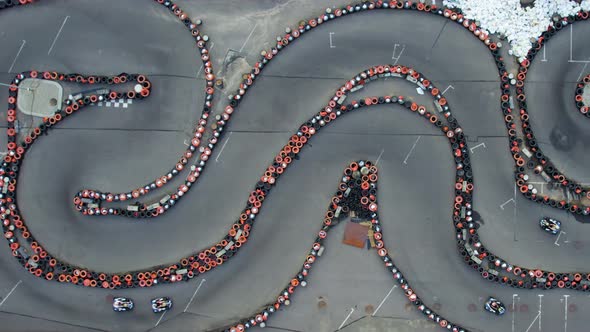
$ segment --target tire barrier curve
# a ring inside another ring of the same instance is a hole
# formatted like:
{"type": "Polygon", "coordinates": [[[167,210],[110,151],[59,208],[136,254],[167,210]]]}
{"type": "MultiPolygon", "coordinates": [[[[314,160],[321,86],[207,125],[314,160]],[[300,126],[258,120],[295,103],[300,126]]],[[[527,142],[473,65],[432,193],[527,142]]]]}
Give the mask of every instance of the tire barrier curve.
{"type": "Polygon", "coordinates": [[[589,111],[590,107],[584,103],[584,90],[587,84],[590,83],[590,74],[582,78],[578,83],[576,87],[575,98],[575,102],[576,106],[580,112],[582,114],[587,117],[590,117],[589,111]]]}
{"type": "MultiPolygon", "coordinates": [[[[113,215],[137,218],[147,218],[156,217],[166,212],[171,208],[194,186],[207,163],[209,158],[223,135],[223,130],[229,121],[233,112],[248,89],[254,82],[266,64],[283,49],[306,32],[328,21],[353,13],[376,9],[386,9],[415,10],[443,16],[461,24],[481,40],[493,51],[497,51],[497,44],[491,41],[488,34],[477,26],[473,21],[463,20],[462,15],[448,9],[439,8],[434,5],[398,1],[378,2],[366,2],[328,11],[317,18],[302,22],[300,26],[295,29],[288,29],[285,35],[279,38],[276,46],[269,50],[264,52],[260,60],[243,81],[223,113],[215,117],[216,123],[206,146],[201,146],[211,108],[211,102],[214,92],[213,81],[215,77],[206,51],[202,57],[203,62],[208,64],[205,68],[207,83],[207,100],[190,146],[174,167],[166,174],[143,186],[126,193],[110,193],[87,189],[81,191],[76,195],[75,202],[80,202],[76,208],[86,215],[101,216],[106,214],[98,212],[107,211],[106,215],[113,215]],[[102,203],[133,200],[164,186],[183,170],[191,159],[196,155],[197,149],[199,154],[196,162],[190,166],[190,172],[184,183],[177,188],[176,192],[165,194],[159,200],[148,203],[131,204],[127,209],[121,208],[102,208],[102,203]]],[[[155,0],[159,3],[165,5],[188,26],[187,16],[179,9],[169,1],[155,0]]],[[[196,38],[198,43],[209,38],[203,38],[197,33],[196,38]]],[[[190,31],[195,36],[194,30],[190,31]]]]}
{"type": "MultiPolygon", "coordinates": [[[[283,290],[277,297],[274,303],[267,304],[263,310],[233,325],[224,331],[229,332],[241,332],[255,326],[265,327],[268,320],[274,313],[282,308],[290,305],[296,290],[307,286],[306,278],[324,250],[324,244],[331,229],[339,224],[339,222],[353,211],[358,218],[372,222],[369,230],[373,231],[373,238],[375,242],[375,252],[393,278],[400,286],[409,301],[429,319],[442,327],[454,332],[465,332],[466,330],[437,314],[430,308],[424,305],[414,290],[409,284],[400,270],[395,265],[392,259],[389,255],[383,239],[382,227],[378,213],[377,193],[378,169],[371,161],[359,160],[351,163],[344,171],[342,181],[338,184],[338,189],[332,198],[322,224],[322,228],[318,233],[309,253],[305,259],[301,269],[288,283],[283,290]]],[[[377,104],[365,104],[366,106],[394,102],[391,96],[377,97],[377,104]]],[[[363,107],[357,103],[357,107],[363,107]]],[[[398,101],[402,97],[397,97],[398,101]]]]}
{"type": "MultiPolygon", "coordinates": [[[[152,269],[126,273],[110,274],[90,271],[60,262],[44,249],[28,231],[19,212],[15,194],[20,163],[32,142],[17,142],[13,123],[9,122],[9,153],[0,166],[2,185],[8,189],[0,200],[0,215],[3,221],[3,230],[13,254],[23,266],[38,277],[89,287],[113,288],[146,287],[190,279],[222,264],[235,255],[247,239],[264,200],[280,176],[300,152],[307,141],[323,127],[343,114],[361,107],[379,104],[397,103],[425,117],[442,131],[449,140],[456,167],[455,195],[453,209],[453,224],[456,229],[458,250],[468,265],[478,271],[483,278],[518,288],[566,288],[587,291],[590,284],[590,273],[558,273],[515,266],[489,252],[481,242],[477,233],[480,224],[472,220],[473,177],[466,140],[445,99],[431,82],[410,67],[385,65],[373,67],[363,72],[344,84],[322,110],[298,129],[268,167],[249,196],[244,211],[223,239],[209,248],[170,265],[162,265],[152,269]],[[414,83],[431,94],[435,100],[435,105],[441,117],[426,111],[426,107],[415,104],[403,97],[368,97],[343,105],[348,93],[356,91],[372,81],[382,77],[398,77],[414,83]],[[25,242],[35,252],[30,256],[20,242],[25,242]]],[[[276,46],[263,54],[221,115],[216,117],[217,125],[207,147],[200,147],[201,158],[196,165],[204,166],[231,115],[265,65],[283,49],[306,32],[323,23],[341,16],[374,9],[414,9],[446,17],[467,28],[488,46],[498,68],[502,92],[502,107],[509,132],[511,152],[517,153],[522,142],[517,136],[508,99],[510,95],[510,79],[496,45],[484,31],[455,11],[408,2],[392,1],[388,2],[372,1],[347,6],[340,9],[329,9],[317,18],[304,21],[295,29],[288,29],[286,35],[278,41],[276,46]]],[[[78,197],[98,200],[91,203],[83,202],[81,210],[94,215],[103,215],[103,207],[96,208],[87,206],[107,199],[107,194],[89,190],[86,198],[83,190],[78,197]]],[[[213,93],[212,81],[207,79],[207,100],[194,138],[202,138],[209,115],[213,93]]],[[[16,76],[12,83],[9,99],[9,110],[15,110],[19,83],[35,72],[26,72],[16,76]]],[[[169,1],[156,0],[168,8],[192,30],[197,28],[178,7],[169,1]]],[[[462,330],[423,306],[419,306],[420,310],[445,328],[462,330]]],[[[211,68],[204,37],[197,30],[195,38],[207,68],[211,68]]],[[[68,79],[69,75],[48,72],[41,75],[45,79],[68,79]]],[[[259,320],[256,315],[233,327],[238,328],[259,320]]],[[[515,158],[518,175],[523,158],[515,158]]],[[[131,191],[131,199],[145,194],[145,190],[135,195],[131,191]]],[[[82,83],[90,77],[75,75],[82,83]]],[[[53,125],[48,118],[49,125],[44,124],[44,133],[53,125]]],[[[139,76],[123,74],[128,80],[139,76]]],[[[522,88],[525,83],[517,83],[517,88],[522,88]]],[[[282,301],[289,299],[282,292],[282,301]]],[[[263,320],[270,314],[262,312],[263,320]]],[[[107,209],[106,214],[116,214],[107,209]]],[[[198,150],[193,145],[191,152],[198,150]]]]}
{"type": "MultiPolygon", "coordinates": [[[[198,20],[194,22],[188,16],[179,6],[168,0],[153,0],[166,8],[185,25],[195,40],[204,70],[204,76],[206,83],[204,105],[190,143],[174,167],[165,174],[142,186],[125,193],[113,193],[87,189],[81,190],[74,198],[74,204],[77,210],[86,215],[98,216],[113,215],[135,218],[147,218],[156,217],[166,212],[177,203],[198,179],[220,136],[220,130],[213,130],[212,136],[204,146],[203,138],[213,105],[213,100],[215,91],[214,84],[215,76],[207,46],[208,36],[202,35],[198,27],[202,22],[198,20]],[[101,206],[103,202],[121,202],[134,200],[164,186],[184,170],[189,167],[190,171],[183,184],[179,185],[175,192],[162,196],[156,202],[146,203],[132,203],[126,208],[113,207],[109,208],[101,206]],[[187,168],[187,164],[195,155],[199,155],[198,160],[187,168]]],[[[223,116],[229,119],[229,114],[223,116]]]]}
{"type": "MultiPolygon", "coordinates": [[[[516,180],[522,194],[530,200],[575,214],[586,216],[590,215],[590,206],[583,204],[582,199],[590,199],[590,189],[563,174],[542,151],[535,137],[529,118],[525,89],[525,83],[528,71],[536,55],[552,36],[569,25],[579,21],[584,21],[588,19],[590,13],[586,11],[581,11],[574,15],[563,18],[545,31],[532,46],[525,59],[520,63],[516,86],[516,90],[518,105],[518,115],[506,114],[505,121],[507,126],[516,136],[516,116],[521,120],[521,127],[524,137],[524,143],[513,147],[511,151],[517,165],[515,173],[516,180]],[[525,166],[536,175],[542,177],[545,182],[557,184],[574,196],[581,198],[571,202],[564,199],[559,200],[538,193],[536,189],[529,181],[529,176],[526,172],[525,166]]],[[[588,116],[587,112],[588,108],[576,98],[576,105],[582,113],[588,116]]],[[[590,79],[587,75],[581,83],[585,83],[590,79]]],[[[577,95],[581,85],[578,85],[577,95]]]]}

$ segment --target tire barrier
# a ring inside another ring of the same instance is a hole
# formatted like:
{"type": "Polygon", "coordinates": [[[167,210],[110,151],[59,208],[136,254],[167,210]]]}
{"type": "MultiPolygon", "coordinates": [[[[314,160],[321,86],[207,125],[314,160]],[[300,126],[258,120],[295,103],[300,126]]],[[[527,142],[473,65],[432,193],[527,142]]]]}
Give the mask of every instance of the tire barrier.
{"type": "MultiPolygon", "coordinates": [[[[88,287],[116,289],[135,287],[146,287],[189,280],[222,264],[237,254],[240,247],[246,243],[255,221],[266,197],[281,175],[296,158],[305,145],[319,130],[345,113],[367,106],[383,104],[397,104],[424,117],[443,132],[449,141],[456,168],[452,220],[455,228],[458,251],[465,262],[487,280],[519,288],[540,289],[563,288],[587,291],[590,284],[590,273],[575,272],[561,273],[523,268],[512,264],[488,251],[480,240],[477,231],[479,224],[472,219],[474,183],[466,139],[446,100],[432,82],[413,69],[403,66],[384,65],[370,68],[360,73],[337,90],[326,106],[300,127],[271,162],[249,195],[244,209],[222,240],[208,248],[169,265],[163,265],[146,270],[124,273],[110,274],[91,271],[62,262],[47,252],[28,230],[18,208],[16,190],[20,164],[34,140],[25,138],[24,142],[19,142],[14,130],[14,121],[8,121],[8,154],[0,166],[1,184],[3,188],[0,204],[4,235],[15,257],[30,273],[46,279],[88,287]],[[377,78],[396,77],[414,83],[432,95],[438,115],[402,96],[369,97],[343,104],[349,93],[354,92],[377,78]]],[[[315,27],[335,18],[374,9],[393,9],[422,11],[445,17],[468,29],[489,48],[499,72],[502,93],[501,104],[507,126],[511,151],[515,157],[517,181],[527,181],[521,170],[524,160],[520,153],[521,139],[517,137],[513,114],[508,102],[511,92],[509,75],[497,47],[484,31],[455,11],[407,1],[371,1],[328,10],[318,17],[303,22],[294,29],[287,29],[286,35],[277,42],[276,46],[265,52],[241,84],[222,114],[216,117],[216,126],[207,146],[200,146],[209,116],[214,92],[212,69],[206,70],[207,94],[205,105],[195,133],[196,142],[188,150],[191,154],[182,160],[180,170],[176,168],[160,180],[129,193],[112,194],[112,201],[137,198],[164,185],[181,171],[198,149],[200,156],[189,176],[194,176],[194,181],[188,181],[182,189],[159,202],[165,212],[191,188],[223,133],[223,129],[250,87],[268,62],[287,46],[315,27]]],[[[109,193],[88,190],[76,195],[75,206],[88,215],[116,214],[131,217],[155,217],[141,212],[149,211],[146,204],[137,206],[138,215],[103,207],[99,204],[110,199],[109,193]]],[[[342,210],[365,211],[362,203],[367,202],[374,231],[382,226],[378,223],[376,196],[377,170],[369,168],[369,173],[361,175],[361,198],[367,198],[363,190],[368,190],[368,200],[364,199],[359,206],[354,197],[342,199],[342,210]]],[[[413,304],[418,305],[418,309],[445,329],[456,331],[466,330],[441,317],[422,304],[389,257],[384,244],[376,251],[413,304]]],[[[281,295],[264,311],[240,322],[227,331],[238,331],[264,322],[273,311],[290,302],[289,287],[298,287],[304,280],[297,276],[281,295]]],[[[211,67],[205,39],[183,12],[170,1],[156,0],[171,11],[190,29],[197,42],[206,69],[211,67]]],[[[8,115],[16,116],[16,101],[19,82],[37,72],[25,72],[16,76],[9,91],[8,115]]],[[[331,226],[337,223],[335,207],[331,205],[315,243],[321,244],[331,226]]],[[[56,114],[33,131],[37,138],[68,115],[56,114]]],[[[42,72],[42,79],[69,80],[70,74],[42,72]]],[[[524,100],[524,76],[519,75],[517,90],[522,112],[524,100]]],[[[72,74],[75,80],[85,84],[92,77],[72,74]]],[[[524,195],[533,194],[524,182],[518,182],[524,195]]],[[[140,75],[121,74],[127,80],[140,80],[140,75]]],[[[66,104],[66,108],[85,105],[85,95],[81,102],[66,104]]],[[[343,182],[344,194],[353,185],[350,179],[343,182]]],[[[311,253],[306,264],[312,265],[316,258],[311,253]]],[[[355,171],[349,168],[356,187],[355,171]]]]}
{"type": "Polygon", "coordinates": [[[576,107],[580,112],[582,114],[587,117],[590,117],[589,111],[590,107],[584,103],[584,91],[586,87],[587,84],[590,83],[590,74],[582,78],[578,83],[576,87],[575,97],[575,101],[576,107]]]}
{"type": "MultiPolygon", "coordinates": [[[[172,169],[149,183],[125,193],[111,193],[88,189],[80,190],[74,198],[74,204],[77,210],[86,215],[96,216],[113,215],[135,218],[147,218],[156,217],[166,212],[178,202],[192,187],[199,177],[218,140],[221,130],[219,129],[213,130],[212,136],[206,145],[203,138],[212,108],[215,89],[214,85],[215,77],[207,46],[208,36],[202,34],[198,27],[203,23],[199,20],[193,22],[181,8],[173,2],[168,0],[153,0],[169,10],[182,23],[186,26],[195,41],[203,67],[204,76],[206,83],[204,105],[192,136],[191,142],[172,169]],[[163,195],[157,202],[145,203],[137,202],[138,198],[163,187],[186,168],[191,168],[185,180],[174,192],[163,195]],[[101,203],[122,202],[131,200],[138,203],[131,203],[127,208],[113,207],[104,207],[101,203]],[[186,166],[195,155],[200,155],[194,165],[186,166]]],[[[228,120],[231,113],[227,113],[223,115],[228,120]]]]}
{"type": "MultiPolygon", "coordinates": [[[[422,313],[429,319],[447,330],[457,332],[465,332],[466,330],[434,312],[434,310],[424,305],[414,290],[389,255],[383,239],[383,229],[378,213],[377,193],[378,169],[371,161],[359,160],[351,163],[345,170],[337,191],[332,198],[327,211],[320,230],[299,272],[290,279],[284,289],[280,292],[275,301],[264,306],[264,309],[226,329],[225,332],[239,332],[255,326],[265,327],[272,314],[291,304],[296,290],[307,287],[307,277],[320,258],[329,232],[334,227],[351,212],[355,212],[357,218],[371,222],[370,230],[373,231],[373,237],[376,244],[374,250],[378,258],[401,288],[409,301],[422,313]]],[[[365,104],[365,106],[394,102],[390,97],[376,97],[377,103],[373,104],[365,104]]],[[[359,104],[349,104],[354,108],[363,107],[359,104]]],[[[398,101],[402,97],[397,97],[398,101]]]]}
{"type": "MultiPolygon", "coordinates": [[[[521,148],[516,146],[511,150],[515,160],[520,161],[521,165],[517,164],[515,175],[522,194],[530,200],[575,214],[586,216],[590,214],[590,206],[582,203],[582,199],[590,199],[590,189],[569,178],[558,169],[556,165],[552,163],[548,156],[543,153],[535,137],[529,118],[525,89],[525,82],[528,71],[536,55],[550,38],[568,25],[580,21],[586,21],[589,15],[588,11],[581,11],[574,15],[563,18],[545,31],[533,45],[526,57],[520,64],[516,85],[516,91],[522,130],[524,138],[524,144],[520,144],[521,148]],[[558,185],[575,197],[582,198],[572,203],[563,199],[554,199],[546,195],[539,194],[534,186],[528,182],[529,176],[522,165],[526,164],[529,169],[533,170],[534,174],[541,176],[544,181],[558,185]]],[[[515,131],[516,123],[511,119],[505,123],[515,131]]],[[[580,108],[581,113],[585,112],[588,108],[580,108]]],[[[589,79],[585,77],[583,81],[589,79]]]]}
{"type": "MultiPolygon", "coordinates": [[[[211,102],[213,98],[215,77],[208,56],[208,51],[204,48],[201,57],[205,66],[207,85],[205,106],[190,145],[173,168],[164,175],[151,182],[126,193],[111,193],[88,189],[81,190],[73,200],[78,203],[76,208],[85,214],[94,216],[113,215],[136,218],[149,218],[156,217],[165,213],[177,203],[196,183],[214,149],[222,137],[225,126],[229,121],[233,112],[266,63],[279,53],[283,49],[306,32],[330,20],[353,13],[376,9],[390,9],[415,10],[442,16],[461,24],[481,40],[493,51],[497,51],[497,44],[491,41],[488,34],[477,26],[475,22],[463,19],[461,14],[432,5],[398,1],[371,1],[344,7],[340,9],[330,10],[316,18],[309,20],[293,30],[289,29],[287,33],[279,39],[275,47],[262,53],[264,54],[240,85],[239,90],[233,95],[229,104],[221,115],[216,116],[217,121],[206,146],[201,146],[211,108],[211,102]],[[135,203],[126,208],[106,208],[101,205],[105,203],[135,200],[164,186],[185,169],[189,161],[198,154],[196,162],[190,166],[190,171],[183,184],[174,192],[163,195],[160,200],[149,203],[135,203]],[[106,213],[96,213],[100,211],[106,211],[106,213]],[[93,207],[89,209],[88,204],[93,207]]],[[[188,26],[187,16],[170,1],[155,0],[169,8],[188,26]]],[[[197,29],[196,38],[198,45],[208,38],[201,37],[197,29]]],[[[195,29],[191,29],[191,33],[195,36],[195,29]]]]}
{"type": "Polygon", "coordinates": [[[30,4],[34,2],[33,0],[1,0],[0,3],[0,10],[16,6],[20,6],[30,4]]]}

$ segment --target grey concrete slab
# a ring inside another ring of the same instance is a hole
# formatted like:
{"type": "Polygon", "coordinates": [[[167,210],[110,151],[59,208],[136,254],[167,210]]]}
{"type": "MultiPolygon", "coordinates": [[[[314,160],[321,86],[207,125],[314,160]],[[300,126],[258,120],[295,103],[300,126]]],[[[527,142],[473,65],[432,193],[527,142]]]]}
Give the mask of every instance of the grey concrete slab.
{"type": "Polygon", "coordinates": [[[27,115],[31,115],[39,117],[49,117],[61,109],[63,97],[63,88],[59,83],[40,79],[26,79],[19,84],[19,94],[17,100],[17,109],[27,115]]]}

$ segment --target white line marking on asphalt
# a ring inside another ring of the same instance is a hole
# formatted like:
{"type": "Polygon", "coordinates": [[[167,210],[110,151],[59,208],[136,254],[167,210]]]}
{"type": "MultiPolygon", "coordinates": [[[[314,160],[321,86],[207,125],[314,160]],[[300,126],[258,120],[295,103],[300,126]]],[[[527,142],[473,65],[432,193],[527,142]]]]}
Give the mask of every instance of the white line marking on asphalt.
{"type": "Polygon", "coordinates": [[[391,294],[394,289],[397,288],[397,285],[394,285],[383,299],[381,302],[372,314],[372,317],[376,315],[378,311],[385,302],[387,299],[391,294]]]}
{"type": "Polygon", "coordinates": [[[160,322],[163,318],[167,311],[164,311],[156,323],[154,327],[157,327],[158,326],[160,322]]]}
{"type": "Polygon", "coordinates": [[[206,280],[207,279],[202,279],[199,284],[191,298],[183,311],[184,312],[186,312],[188,309],[190,305],[193,301],[197,293],[201,287],[202,285],[206,280]]]}
{"type": "Polygon", "coordinates": [[[382,149],[381,153],[379,155],[376,160],[375,164],[376,166],[379,162],[384,152],[384,149],[382,149]]]}
{"type": "Polygon", "coordinates": [[[233,132],[230,132],[227,139],[221,148],[221,149],[218,155],[215,160],[217,163],[218,161],[218,160],[222,153],[225,147],[229,141],[231,136],[233,132]]]}
{"type": "Polygon", "coordinates": [[[537,316],[534,319],[526,330],[525,332],[529,332],[529,331],[535,322],[540,316],[541,312],[538,312],[537,316]]]}
{"type": "MultiPolygon", "coordinates": [[[[0,83],[0,86],[12,87],[14,86],[10,84],[0,83]]],[[[25,88],[16,86],[17,89],[21,89],[29,91],[31,91],[33,90],[29,88],[25,88]]]]}
{"type": "Polygon", "coordinates": [[[401,44],[401,45],[396,43],[395,45],[394,43],[394,48],[392,56],[392,60],[396,60],[395,61],[393,64],[395,66],[401,57],[405,49],[405,44],[401,44]],[[395,56],[397,49],[400,45],[401,47],[401,51],[400,51],[398,56],[397,57],[395,56]]]}
{"type": "Polygon", "coordinates": [[[513,225],[514,237],[514,241],[517,241],[517,234],[516,230],[517,230],[516,226],[517,212],[517,200],[516,202],[517,194],[517,186],[515,181],[514,183],[513,200],[514,204],[513,215],[513,225]]]}
{"type": "Polygon", "coordinates": [[[473,153],[473,149],[474,150],[479,147],[482,146],[484,147],[482,148],[486,148],[486,146],[484,142],[481,143],[471,148],[470,149],[471,153],[473,153]]]}
{"type": "Polygon", "coordinates": [[[189,142],[188,144],[186,139],[183,141],[184,145],[189,146],[189,142]]]}
{"type": "Polygon", "coordinates": [[[588,63],[585,63],[577,79],[577,81],[581,81],[580,80],[582,77],[588,65],[588,63]]]}
{"type": "Polygon", "coordinates": [[[22,280],[19,280],[16,284],[9,292],[0,303],[0,306],[2,306],[9,297],[22,282],[22,280]]]}
{"type": "Polygon", "coordinates": [[[512,299],[512,332],[515,332],[515,321],[516,309],[517,311],[515,302],[517,297],[518,297],[518,294],[513,294],[512,299]]]}
{"type": "Polygon", "coordinates": [[[18,52],[17,53],[8,71],[10,73],[12,70],[18,58],[26,43],[26,40],[23,40],[18,52]]]}
{"type": "MultiPolygon", "coordinates": [[[[203,68],[203,67],[202,63],[196,75],[198,77],[200,74],[203,68]]],[[[210,52],[211,52],[215,44],[213,41],[211,44],[211,47],[207,50],[210,52]]]]}
{"type": "Polygon", "coordinates": [[[570,38],[569,51],[570,53],[568,63],[589,63],[590,61],[590,60],[574,60],[573,57],[573,25],[570,24],[570,38]]]}
{"type": "Polygon", "coordinates": [[[561,230],[558,234],[558,236],[555,242],[553,243],[557,246],[561,246],[560,245],[558,242],[563,232],[563,234],[567,234],[566,232],[562,231],[561,230]]]}
{"type": "Polygon", "coordinates": [[[352,306],[350,313],[349,313],[341,324],[338,328],[337,330],[339,330],[343,327],[350,317],[355,310],[354,306],[353,308],[352,306]]]}
{"type": "Polygon", "coordinates": [[[504,210],[504,206],[509,203],[511,202],[515,202],[514,199],[515,198],[511,198],[502,204],[500,206],[501,209],[504,210]]]}
{"type": "Polygon", "coordinates": [[[546,55],[546,47],[543,47],[543,58],[539,61],[543,62],[547,62],[546,55]]]}
{"type": "Polygon", "coordinates": [[[570,25],[570,35],[569,52],[569,58],[568,62],[574,61],[573,60],[573,25],[570,25]]]}
{"type": "Polygon", "coordinates": [[[332,37],[334,34],[334,32],[330,32],[329,35],[330,44],[330,48],[335,48],[335,45],[334,47],[332,37]]]}
{"type": "Polygon", "coordinates": [[[542,319],[542,297],[545,295],[541,294],[538,294],[539,300],[539,318],[538,331],[541,331],[542,329],[541,321],[542,319]]]}
{"type": "Polygon", "coordinates": [[[565,299],[564,308],[564,332],[567,332],[567,328],[568,312],[568,304],[567,306],[568,297],[571,295],[563,295],[565,299]]]}
{"type": "Polygon", "coordinates": [[[54,47],[55,44],[63,29],[66,23],[70,16],[66,16],[62,24],[49,49],[47,55],[50,55],[51,52],[54,47]]]}
{"type": "Polygon", "coordinates": [[[447,92],[449,88],[454,90],[454,87],[451,85],[449,85],[441,94],[443,95],[447,92]]]}
{"type": "Polygon", "coordinates": [[[242,51],[249,40],[253,34],[256,28],[258,23],[256,23],[254,27],[252,29],[246,40],[244,42],[239,51],[239,52],[243,52],[242,51]]]}
{"type": "Polygon", "coordinates": [[[418,137],[414,143],[412,147],[408,153],[406,157],[402,163],[407,165],[407,161],[417,144],[421,137],[422,136],[418,136],[418,137]]]}

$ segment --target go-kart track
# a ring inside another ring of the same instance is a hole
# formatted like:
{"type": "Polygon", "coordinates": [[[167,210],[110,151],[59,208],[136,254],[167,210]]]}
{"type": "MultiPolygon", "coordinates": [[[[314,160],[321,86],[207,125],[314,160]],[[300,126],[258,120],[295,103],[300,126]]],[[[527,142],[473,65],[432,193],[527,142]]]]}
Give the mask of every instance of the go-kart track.
{"type": "Polygon", "coordinates": [[[586,149],[590,75],[587,12],[559,19],[534,43],[525,61],[517,64],[498,40],[456,11],[440,7],[440,2],[373,1],[350,4],[343,1],[198,1],[0,1],[1,97],[9,102],[0,124],[6,130],[0,184],[0,211],[8,247],[0,251],[0,318],[2,331],[234,331],[252,330],[285,331],[585,331],[590,311],[590,259],[586,254],[590,207],[586,149]],[[46,116],[24,113],[20,102],[36,95],[31,82],[58,83],[63,89],[63,104],[47,104],[59,110],[46,116]],[[372,245],[369,250],[343,245],[344,224],[350,216],[367,222],[372,245]],[[167,296],[175,301],[171,310],[152,314],[149,299],[167,296]],[[561,220],[561,230],[555,237],[538,228],[543,216],[561,220]],[[133,298],[134,311],[117,314],[111,306],[114,297],[133,298]],[[508,308],[503,316],[492,315],[482,308],[491,295],[508,308]]]}

